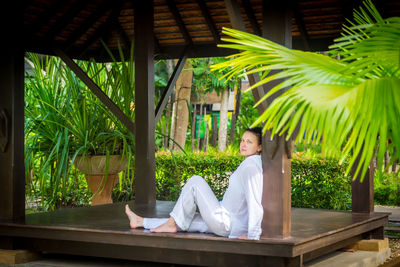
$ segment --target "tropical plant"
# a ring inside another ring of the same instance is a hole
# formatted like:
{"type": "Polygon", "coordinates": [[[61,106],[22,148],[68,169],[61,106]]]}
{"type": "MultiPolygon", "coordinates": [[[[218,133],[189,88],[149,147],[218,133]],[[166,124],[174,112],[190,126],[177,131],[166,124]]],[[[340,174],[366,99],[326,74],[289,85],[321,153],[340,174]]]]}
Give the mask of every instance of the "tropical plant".
{"type": "Polygon", "coordinates": [[[224,28],[223,33],[231,37],[222,39],[228,43],[219,46],[240,50],[232,60],[212,66],[214,70],[224,71],[228,70],[227,79],[244,70],[248,73],[259,73],[262,80],[251,88],[276,80],[282,81],[265,94],[258,103],[269,97],[274,93],[289,88],[273,101],[254,124],[264,123],[264,131],[271,130],[271,135],[282,135],[286,133],[288,138],[294,134],[296,127],[300,124],[300,129],[296,138],[297,142],[304,141],[317,144],[322,139],[324,152],[328,155],[340,155],[342,161],[349,157],[348,173],[355,164],[354,178],[360,173],[363,178],[373,156],[377,155],[379,168],[381,168],[385,151],[389,153],[392,162],[399,161],[400,155],[400,17],[383,19],[369,0],[359,10],[354,12],[354,22],[344,28],[343,36],[335,40],[335,44],[330,47],[331,56],[313,52],[305,52],[287,48],[266,39],[248,33],[224,28]],[[276,73],[269,75],[272,70],[282,70],[276,73]],[[357,165],[356,158],[360,160],[357,165]]]}
{"type": "MultiPolygon", "coordinates": [[[[74,168],[72,163],[78,155],[104,155],[121,154],[127,158],[128,164],[125,172],[120,178],[120,187],[124,183],[131,185],[133,175],[130,171],[133,169],[134,137],[125,127],[86,87],[73,73],[70,69],[65,67],[59,58],[46,56],[42,60],[35,54],[29,53],[26,62],[31,66],[26,76],[26,104],[25,111],[26,115],[25,126],[26,140],[25,151],[26,177],[31,181],[26,184],[32,184],[31,180],[36,177],[39,181],[42,201],[46,201],[45,208],[52,209],[63,204],[67,191],[69,178],[74,176],[74,168]]],[[[134,121],[134,92],[133,57],[126,60],[121,52],[121,62],[104,63],[86,62],[81,61],[77,62],[99,86],[121,109],[128,116],[134,121]]]]}
{"type": "Polygon", "coordinates": [[[194,75],[193,85],[194,89],[193,93],[202,101],[206,94],[214,91],[221,96],[220,124],[218,137],[219,141],[218,146],[219,151],[225,150],[226,146],[226,140],[228,119],[227,119],[229,90],[233,89],[235,85],[241,81],[242,77],[236,74],[228,79],[225,78],[226,71],[221,71],[221,73],[213,72],[210,71],[210,64],[216,64],[227,61],[225,58],[219,57],[214,58],[206,58],[192,59],[192,63],[194,75]]]}

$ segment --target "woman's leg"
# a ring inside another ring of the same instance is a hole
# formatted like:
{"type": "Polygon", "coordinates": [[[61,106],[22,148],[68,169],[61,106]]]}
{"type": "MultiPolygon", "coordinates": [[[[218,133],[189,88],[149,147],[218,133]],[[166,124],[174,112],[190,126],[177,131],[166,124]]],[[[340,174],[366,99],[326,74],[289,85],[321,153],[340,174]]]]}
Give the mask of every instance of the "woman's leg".
{"type": "Polygon", "coordinates": [[[187,232],[195,232],[208,233],[212,233],[212,232],[202,218],[200,214],[201,213],[196,212],[192,221],[192,222],[187,230],[187,232]]]}
{"type": "Polygon", "coordinates": [[[201,176],[192,176],[187,182],[183,188],[180,196],[172,212],[170,213],[171,217],[166,223],[154,229],[153,232],[163,232],[169,228],[164,226],[170,226],[175,224],[184,231],[188,231],[196,213],[196,207],[198,207],[201,217],[210,231],[218,235],[225,236],[229,235],[230,229],[230,219],[228,211],[222,207],[209,186],[201,176]]]}
{"type": "MultiPolygon", "coordinates": [[[[192,221],[192,222],[187,230],[187,232],[195,232],[208,233],[212,233],[212,232],[208,227],[202,218],[200,214],[196,212],[192,221]]],[[[143,218],[143,227],[146,229],[154,229],[166,223],[170,218],[143,218]]],[[[177,231],[182,231],[182,230],[178,228],[177,231]]]]}
{"type": "Polygon", "coordinates": [[[128,204],[126,204],[125,208],[125,212],[129,219],[131,228],[137,228],[142,227],[146,229],[152,229],[157,227],[167,222],[169,218],[144,218],[136,214],[129,208],[128,204]]]}

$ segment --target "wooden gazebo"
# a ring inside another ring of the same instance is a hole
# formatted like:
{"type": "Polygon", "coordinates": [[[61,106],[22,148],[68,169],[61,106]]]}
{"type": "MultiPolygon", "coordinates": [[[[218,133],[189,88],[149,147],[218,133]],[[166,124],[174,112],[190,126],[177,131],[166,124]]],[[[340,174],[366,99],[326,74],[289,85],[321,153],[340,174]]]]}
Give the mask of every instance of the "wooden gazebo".
{"type": "MultiPolygon", "coordinates": [[[[130,204],[143,216],[167,216],[174,203],[155,201],[155,159],[154,129],[179,74],[187,58],[230,55],[232,51],[219,48],[222,27],[231,27],[256,33],[292,48],[323,51],[340,34],[345,18],[351,18],[353,8],[359,6],[360,0],[301,0],[297,1],[235,0],[113,0],[26,0],[21,4],[14,1],[1,22],[3,51],[0,82],[2,87],[0,91],[0,249],[27,249],[37,251],[197,265],[227,265],[300,266],[307,261],[365,238],[383,238],[383,228],[387,221],[387,214],[375,213],[373,209],[373,188],[372,175],[368,175],[362,184],[357,181],[353,182],[353,212],[345,212],[305,209],[290,209],[290,146],[281,139],[269,140],[268,136],[264,137],[263,162],[264,178],[263,201],[264,210],[263,233],[260,241],[236,240],[195,233],[160,234],[150,233],[141,230],[130,230],[123,209],[123,203],[85,208],[66,209],[42,214],[25,215],[24,126],[24,53],[28,51],[59,56],[76,74],[132,132],[141,129],[135,133],[136,145],[135,169],[137,193],[135,202],[130,204]],[[109,60],[100,39],[114,52],[119,44],[127,51],[133,42],[135,50],[135,72],[136,122],[132,122],[119,109],[75,63],[73,59],[109,60]],[[154,58],[180,58],[161,99],[154,110],[154,69],[153,62],[154,58]]],[[[384,17],[400,15],[400,3],[395,0],[380,0],[375,2],[384,17]]],[[[269,88],[253,89],[256,100],[269,88]]],[[[249,80],[254,83],[259,77],[251,76],[249,80]]]]}

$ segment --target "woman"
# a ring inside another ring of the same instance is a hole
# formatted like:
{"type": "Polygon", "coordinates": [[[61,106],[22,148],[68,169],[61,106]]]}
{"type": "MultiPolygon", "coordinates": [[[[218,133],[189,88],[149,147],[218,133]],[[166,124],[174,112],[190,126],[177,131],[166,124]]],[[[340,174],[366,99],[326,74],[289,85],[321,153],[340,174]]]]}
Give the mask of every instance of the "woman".
{"type": "Polygon", "coordinates": [[[170,214],[170,218],[142,218],[131,211],[127,204],[125,211],[130,221],[130,228],[144,227],[152,232],[167,232],[174,233],[178,231],[199,232],[213,233],[217,235],[233,238],[248,239],[252,239],[259,240],[261,233],[261,223],[263,215],[263,209],[261,203],[263,180],[262,168],[260,152],[261,152],[261,128],[250,128],[245,131],[240,142],[240,153],[246,158],[229,178],[229,184],[222,201],[218,200],[205,180],[199,176],[192,176],[185,184],[172,212],[170,214]],[[198,207],[199,213],[195,212],[198,207]]]}

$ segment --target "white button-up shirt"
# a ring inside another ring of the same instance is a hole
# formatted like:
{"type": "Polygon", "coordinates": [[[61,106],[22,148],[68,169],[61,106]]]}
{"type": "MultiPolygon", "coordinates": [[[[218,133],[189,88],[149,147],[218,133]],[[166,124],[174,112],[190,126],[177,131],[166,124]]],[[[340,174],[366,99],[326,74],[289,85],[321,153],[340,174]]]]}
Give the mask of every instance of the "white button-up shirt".
{"type": "Polygon", "coordinates": [[[227,189],[221,202],[222,206],[229,211],[231,223],[231,229],[229,237],[234,238],[247,234],[248,238],[258,240],[261,234],[261,224],[263,216],[263,208],[261,203],[263,187],[263,177],[261,157],[260,155],[254,155],[246,158],[229,178],[229,184],[227,189]]]}

